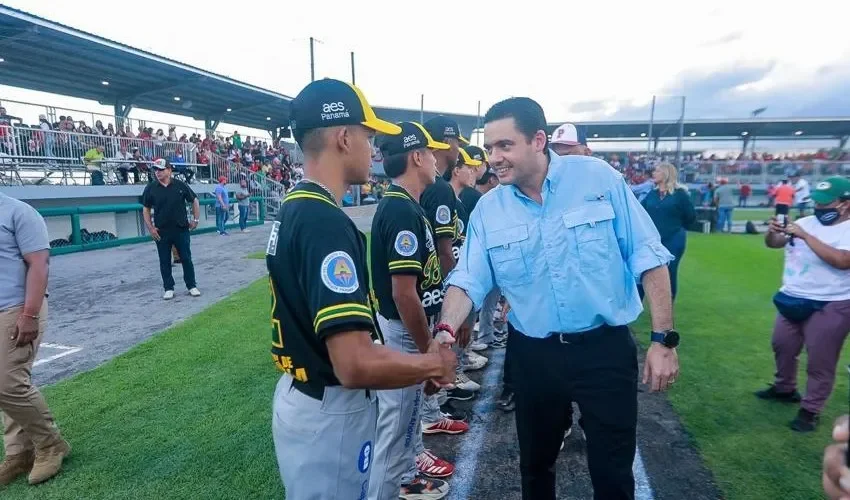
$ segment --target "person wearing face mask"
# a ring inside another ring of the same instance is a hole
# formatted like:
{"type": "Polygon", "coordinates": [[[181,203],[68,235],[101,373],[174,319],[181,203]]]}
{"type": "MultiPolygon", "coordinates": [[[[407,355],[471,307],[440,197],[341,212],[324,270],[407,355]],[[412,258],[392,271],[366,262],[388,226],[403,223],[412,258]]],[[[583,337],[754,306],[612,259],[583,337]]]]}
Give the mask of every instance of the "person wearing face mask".
{"type": "Polygon", "coordinates": [[[773,218],[765,238],[766,245],[771,248],[785,248],[785,261],[782,286],[773,299],[778,312],[775,323],[772,341],[776,364],[776,379],[768,388],[754,393],[761,399],[801,404],[797,415],[790,425],[793,431],[810,432],[816,428],[819,416],[834,386],[836,368],[844,341],[850,331],[850,180],[839,175],[820,182],[811,194],[815,207],[813,216],[804,217],[785,226],[773,218]],[[808,355],[806,395],[802,397],[796,389],[797,360],[804,344],[808,355]]]}

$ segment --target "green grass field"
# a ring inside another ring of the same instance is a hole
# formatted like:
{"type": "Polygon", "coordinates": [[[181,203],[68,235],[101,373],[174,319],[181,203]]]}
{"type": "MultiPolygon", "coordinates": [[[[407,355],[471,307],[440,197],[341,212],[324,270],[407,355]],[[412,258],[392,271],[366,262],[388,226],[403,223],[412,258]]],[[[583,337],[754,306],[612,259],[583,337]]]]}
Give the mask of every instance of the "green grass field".
{"type": "Polygon", "coordinates": [[[755,223],[764,222],[774,215],[774,209],[740,209],[736,208],[733,212],[733,221],[744,221],[751,220],[755,223]]]}
{"type": "MultiPolygon", "coordinates": [[[[775,311],[771,298],[781,282],[782,252],[765,248],[760,236],[703,235],[689,235],[688,246],[680,268],[680,292],[675,309],[676,325],[684,337],[679,351],[681,375],[669,397],[728,499],[821,499],[820,470],[823,448],[830,439],[834,418],[847,411],[848,377],[844,368],[849,360],[846,354],[840,362],[836,386],[817,432],[803,435],[791,431],[787,425],[797,412],[797,407],[758,400],[751,394],[773,380],[774,366],[770,342],[775,311]]],[[[639,332],[649,332],[648,318],[644,315],[636,326],[639,332]]],[[[801,355],[800,382],[805,385],[805,355],[801,355]]]]}
{"type": "MultiPolygon", "coordinates": [[[[282,498],[283,491],[277,470],[270,430],[271,399],[278,376],[269,357],[268,294],[266,280],[261,280],[187,321],[156,336],[100,368],[49,387],[44,392],[62,430],[74,448],[62,474],[42,487],[29,487],[22,479],[0,493],[3,499],[200,498],[282,498]]],[[[794,434],[787,426],[797,408],[757,400],[751,393],[772,380],[773,365],[770,339],[774,310],[770,300],[780,281],[782,253],[764,248],[760,237],[692,234],[680,272],[681,294],[676,307],[677,328],[684,334],[680,354],[682,375],[669,397],[728,499],[811,499],[820,497],[820,463],[823,446],[828,443],[833,419],[846,410],[847,377],[842,369],[819,432],[807,435],[794,434]]],[[[646,316],[636,326],[641,333],[649,330],[646,316]]]]}
{"type": "Polygon", "coordinates": [[[269,353],[269,296],[267,280],[261,280],[196,316],[138,346],[101,367],[48,388],[43,392],[73,450],[62,474],[40,487],[29,487],[23,478],[0,493],[2,499],[46,499],[283,498],[283,493],[271,439],[271,400],[278,377],[269,353]]]}

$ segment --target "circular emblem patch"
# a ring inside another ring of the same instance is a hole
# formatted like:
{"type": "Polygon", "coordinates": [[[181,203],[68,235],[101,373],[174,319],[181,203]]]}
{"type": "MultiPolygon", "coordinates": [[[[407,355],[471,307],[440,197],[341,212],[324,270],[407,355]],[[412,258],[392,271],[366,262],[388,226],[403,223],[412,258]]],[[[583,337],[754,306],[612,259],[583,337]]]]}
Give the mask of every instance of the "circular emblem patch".
{"type": "Polygon", "coordinates": [[[368,441],[363,444],[359,454],[358,461],[358,470],[362,473],[366,473],[370,467],[371,457],[371,441],[368,441]]]}
{"type": "Polygon", "coordinates": [[[445,205],[440,205],[437,209],[435,218],[437,223],[442,224],[448,224],[451,219],[451,212],[449,208],[445,205]]]}
{"type": "Polygon", "coordinates": [[[831,184],[828,182],[824,181],[817,184],[816,189],[817,190],[827,190],[831,188],[831,184]]]}
{"type": "Polygon", "coordinates": [[[336,293],[352,293],[358,289],[359,285],[353,260],[350,255],[343,251],[337,251],[326,256],[323,261],[321,267],[321,279],[325,286],[336,293]]]}
{"type": "Polygon", "coordinates": [[[463,221],[459,218],[458,217],[457,223],[457,227],[458,235],[463,235],[465,231],[465,226],[463,221]]]}
{"type": "Polygon", "coordinates": [[[418,248],[418,241],[415,235],[410,231],[405,230],[398,233],[395,241],[394,248],[397,253],[403,256],[410,256],[414,255],[418,248]]]}

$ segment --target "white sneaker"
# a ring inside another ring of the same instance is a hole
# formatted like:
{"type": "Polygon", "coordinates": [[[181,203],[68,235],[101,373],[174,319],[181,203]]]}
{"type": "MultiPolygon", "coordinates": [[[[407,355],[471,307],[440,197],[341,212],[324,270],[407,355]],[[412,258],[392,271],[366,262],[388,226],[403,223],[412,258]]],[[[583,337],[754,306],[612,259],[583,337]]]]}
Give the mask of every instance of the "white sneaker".
{"type": "Polygon", "coordinates": [[[245,229],[240,231],[243,233],[249,233],[250,231],[249,229],[245,229]]]}
{"type": "Polygon", "coordinates": [[[488,360],[486,357],[479,355],[474,352],[467,352],[465,358],[466,358],[462,363],[462,369],[465,370],[472,371],[481,369],[487,364],[488,360]]]}
{"type": "Polygon", "coordinates": [[[469,345],[469,349],[473,351],[482,351],[487,349],[488,345],[483,343],[477,342],[473,342],[469,345]]]}
{"type": "Polygon", "coordinates": [[[560,447],[560,451],[563,451],[565,447],[565,443],[567,438],[571,435],[572,431],[572,427],[571,427],[566,430],[566,431],[560,447]]]}
{"type": "Polygon", "coordinates": [[[170,300],[174,298],[174,291],[172,290],[166,290],[163,296],[164,301],[165,300],[170,300]]]}
{"type": "Polygon", "coordinates": [[[188,293],[193,297],[198,297],[202,294],[201,293],[197,287],[196,287],[189,289],[188,293]]]}
{"type": "Polygon", "coordinates": [[[455,384],[453,384],[457,387],[467,391],[476,392],[480,390],[480,384],[470,379],[466,374],[461,372],[457,374],[455,384]]]}

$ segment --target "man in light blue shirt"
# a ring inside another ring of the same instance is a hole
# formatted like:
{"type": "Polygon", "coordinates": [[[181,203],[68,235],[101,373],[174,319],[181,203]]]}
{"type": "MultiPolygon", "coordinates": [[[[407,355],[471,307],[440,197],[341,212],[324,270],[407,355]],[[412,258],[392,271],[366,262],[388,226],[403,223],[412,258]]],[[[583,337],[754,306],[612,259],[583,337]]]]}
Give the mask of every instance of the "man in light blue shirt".
{"type": "Polygon", "coordinates": [[[469,220],[467,238],[456,267],[447,278],[447,291],[437,332],[457,330],[473,308],[479,310],[488,292],[497,285],[510,304],[508,350],[516,393],[516,418],[524,499],[546,500],[555,498],[554,466],[565,429],[569,401],[575,401],[581,410],[591,476],[596,499],[634,499],[632,464],[636,449],[637,392],[637,348],[627,326],[643,312],[635,281],[640,279],[647,293],[652,316],[653,341],[647,353],[643,379],[655,390],[666,390],[678,375],[678,334],[672,328],[672,303],[667,266],[673,256],[662,246],[656,228],[619,173],[600,159],[582,156],[558,156],[548,149],[543,109],[529,98],[512,98],[496,104],[485,114],[484,145],[501,185],[482,197],[469,220]]]}

